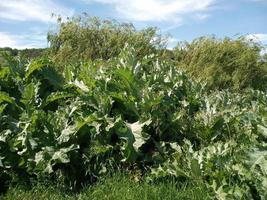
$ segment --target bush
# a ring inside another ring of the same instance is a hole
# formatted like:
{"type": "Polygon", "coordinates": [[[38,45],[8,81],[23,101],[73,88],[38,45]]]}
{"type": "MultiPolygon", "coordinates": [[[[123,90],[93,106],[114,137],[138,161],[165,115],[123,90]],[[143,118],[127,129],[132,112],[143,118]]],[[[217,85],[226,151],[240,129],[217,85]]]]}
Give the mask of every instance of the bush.
{"type": "Polygon", "coordinates": [[[213,37],[201,37],[190,43],[180,43],[173,51],[175,60],[179,66],[188,71],[191,76],[206,81],[208,88],[213,89],[226,89],[228,88],[236,90],[240,90],[249,87],[264,90],[267,88],[267,63],[261,55],[262,47],[257,43],[249,41],[244,38],[233,39],[227,38],[220,40],[213,37]]]}
{"type": "Polygon", "coordinates": [[[131,23],[119,23],[115,21],[104,20],[94,17],[89,17],[86,14],[80,17],[76,17],[63,22],[59,19],[58,27],[59,31],[48,33],[48,41],[50,45],[50,54],[56,63],[63,64],[78,63],[81,61],[86,61],[100,59],[106,60],[118,56],[126,44],[136,49],[137,53],[140,57],[154,53],[165,46],[165,40],[161,36],[157,34],[157,29],[152,27],[141,30],[138,31],[131,23]]]}

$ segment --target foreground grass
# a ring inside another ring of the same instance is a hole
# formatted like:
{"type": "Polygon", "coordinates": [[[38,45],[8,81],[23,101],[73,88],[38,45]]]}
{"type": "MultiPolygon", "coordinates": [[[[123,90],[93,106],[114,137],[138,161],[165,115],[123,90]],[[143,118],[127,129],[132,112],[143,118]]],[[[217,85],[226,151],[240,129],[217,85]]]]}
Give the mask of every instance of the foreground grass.
{"type": "Polygon", "coordinates": [[[32,188],[27,190],[27,189],[18,186],[9,189],[7,193],[0,199],[7,200],[32,200],[32,199],[36,200],[47,199],[60,200],[85,199],[96,200],[100,199],[113,200],[159,200],[164,199],[168,200],[189,199],[209,199],[204,187],[199,186],[195,186],[187,184],[179,185],[171,181],[160,182],[155,184],[149,184],[145,182],[138,183],[133,181],[129,177],[118,175],[120,176],[106,178],[101,180],[97,184],[90,186],[86,187],[80,192],[75,194],[71,193],[67,193],[57,187],[55,187],[52,185],[37,184],[32,188]]]}

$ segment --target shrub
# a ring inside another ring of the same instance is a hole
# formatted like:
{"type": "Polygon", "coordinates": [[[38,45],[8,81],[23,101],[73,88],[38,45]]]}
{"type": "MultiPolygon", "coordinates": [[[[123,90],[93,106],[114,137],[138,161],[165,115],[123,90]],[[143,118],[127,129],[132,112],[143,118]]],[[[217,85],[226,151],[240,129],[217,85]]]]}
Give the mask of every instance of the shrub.
{"type": "Polygon", "coordinates": [[[75,17],[64,22],[60,20],[58,22],[58,31],[48,33],[48,41],[50,45],[50,54],[57,63],[63,64],[78,63],[81,61],[86,61],[100,59],[106,60],[118,56],[126,44],[137,49],[137,56],[149,55],[166,46],[164,40],[161,36],[157,34],[157,29],[152,27],[144,29],[138,31],[131,23],[119,23],[115,21],[104,20],[94,17],[88,17],[86,14],[80,17],[75,17]]]}
{"type": "Polygon", "coordinates": [[[223,89],[230,88],[235,90],[239,90],[250,87],[263,90],[267,88],[267,62],[262,58],[261,53],[262,48],[259,44],[252,41],[249,41],[244,38],[233,39],[227,38],[220,40],[213,37],[201,37],[190,43],[180,43],[174,50],[174,58],[178,65],[187,71],[193,77],[206,81],[208,89],[223,89]]]}

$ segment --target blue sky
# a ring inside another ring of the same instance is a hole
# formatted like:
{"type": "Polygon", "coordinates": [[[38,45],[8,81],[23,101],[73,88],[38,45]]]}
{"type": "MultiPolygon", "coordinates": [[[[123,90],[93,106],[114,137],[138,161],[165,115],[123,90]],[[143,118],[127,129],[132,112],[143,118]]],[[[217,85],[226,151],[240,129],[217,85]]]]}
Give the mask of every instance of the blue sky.
{"type": "Polygon", "coordinates": [[[131,22],[139,29],[151,26],[159,27],[162,34],[169,34],[173,37],[170,38],[169,47],[173,46],[179,41],[185,40],[190,41],[195,38],[206,35],[215,35],[220,38],[225,37],[234,37],[244,35],[248,38],[252,38],[264,44],[267,44],[267,0],[0,0],[0,47],[7,46],[20,49],[25,48],[30,48],[47,47],[46,36],[47,32],[56,28],[55,18],[51,18],[51,13],[55,13],[65,17],[78,15],[86,11],[89,15],[96,16],[107,19],[115,19],[120,22],[131,22]]]}

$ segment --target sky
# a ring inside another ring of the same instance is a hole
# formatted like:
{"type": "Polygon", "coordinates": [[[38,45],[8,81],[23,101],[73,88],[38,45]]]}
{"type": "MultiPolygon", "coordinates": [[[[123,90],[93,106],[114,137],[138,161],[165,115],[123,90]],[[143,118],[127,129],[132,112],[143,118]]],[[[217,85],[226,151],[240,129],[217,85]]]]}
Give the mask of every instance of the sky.
{"type": "Polygon", "coordinates": [[[159,33],[166,35],[171,35],[168,46],[171,48],[179,41],[191,41],[196,38],[201,36],[214,35],[219,38],[228,37],[234,38],[240,36],[257,41],[265,45],[267,44],[267,0],[0,0],[0,47],[9,47],[21,49],[28,48],[38,48],[49,47],[46,38],[48,31],[52,31],[56,29],[56,18],[52,17],[52,13],[60,15],[64,18],[79,15],[85,12],[92,16],[97,16],[103,19],[114,19],[120,22],[132,22],[138,30],[151,26],[159,28],[159,33]]]}

